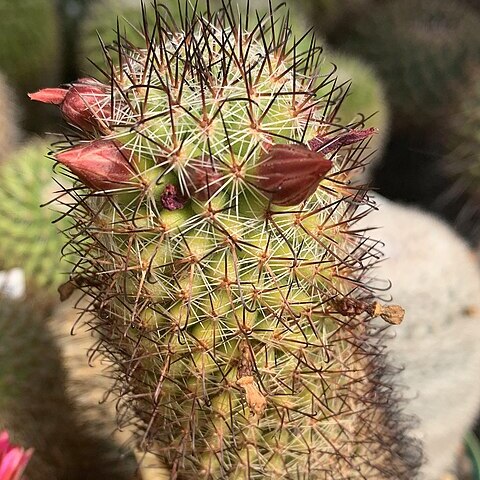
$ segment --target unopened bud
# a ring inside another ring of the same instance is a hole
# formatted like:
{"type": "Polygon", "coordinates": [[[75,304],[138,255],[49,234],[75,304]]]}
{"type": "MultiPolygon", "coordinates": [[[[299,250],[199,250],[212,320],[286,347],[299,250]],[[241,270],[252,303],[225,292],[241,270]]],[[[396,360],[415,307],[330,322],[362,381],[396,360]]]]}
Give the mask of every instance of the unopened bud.
{"type": "Polygon", "coordinates": [[[68,88],[49,88],[43,89],[35,93],[29,94],[30,99],[44,103],[58,104],[65,118],[72,124],[88,132],[94,131],[98,129],[105,130],[105,121],[111,119],[112,114],[111,110],[110,97],[107,86],[93,79],[86,78],[81,79],[74,83],[68,88]]]}
{"type": "Polygon", "coordinates": [[[106,190],[122,188],[132,183],[135,174],[129,162],[130,154],[121,144],[111,140],[97,140],[85,145],[81,145],[59,153],[56,156],[57,161],[69,168],[85,185],[95,190],[106,190]]]}
{"type": "Polygon", "coordinates": [[[332,162],[321,153],[312,151],[304,145],[288,144],[276,144],[263,154],[256,173],[257,179],[255,184],[264,194],[268,196],[273,204],[281,206],[294,206],[306,200],[315,192],[320,182],[326,175],[332,166],[332,162]]]}

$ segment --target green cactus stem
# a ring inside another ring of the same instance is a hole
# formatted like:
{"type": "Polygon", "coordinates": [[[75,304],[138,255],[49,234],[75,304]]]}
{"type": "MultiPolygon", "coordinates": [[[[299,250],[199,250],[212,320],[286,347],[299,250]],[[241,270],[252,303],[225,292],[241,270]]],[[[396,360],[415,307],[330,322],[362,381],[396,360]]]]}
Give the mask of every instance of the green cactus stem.
{"type": "Polygon", "coordinates": [[[45,308],[37,301],[12,302],[2,298],[0,302],[0,429],[7,429],[15,441],[34,448],[34,453],[25,473],[29,480],[95,480],[101,479],[122,480],[131,480],[136,467],[132,454],[121,458],[122,453],[120,447],[112,443],[98,425],[86,425],[82,420],[82,413],[78,411],[66,388],[66,378],[62,360],[45,308]]]}
{"type": "Polygon", "coordinates": [[[403,314],[399,307],[380,305],[368,285],[368,273],[378,257],[375,242],[368,242],[354,224],[369,210],[367,194],[350,183],[351,173],[358,167],[362,141],[373,132],[339,127],[334,121],[335,88],[326,95],[315,95],[331,78],[332,67],[323,68],[321,54],[314,41],[306,52],[291,40],[288,22],[276,15],[258,22],[253,12],[238,19],[232,7],[214,13],[183,17],[181,30],[173,33],[165,15],[158,15],[155,28],[140,48],[123,41],[110,56],[111,69],[103,86],[84,96],[82,115],[74,108],[79,90],[44,89],[31,97],[52,104],[63,96],[62,110],[78,136],[56,150],[55,159],[80,180],[64,196],[75,227],[66,232],[80,259],[72,276],[91,303],[86,309],[94,314],[89,323],[101,336],[100,348],[116,365],[117,388],[127,415],[137,427],[141,446],[156,453],[171,468],[171,478],[234,479],[411,479],[415,474],[418,456],[407,435],[408,424],[400,415],[383,356],[380,331],[369,323],[377,315],[397,324],[403,314]],[[342,154],[345,143],[358,145],[342,154]]]}

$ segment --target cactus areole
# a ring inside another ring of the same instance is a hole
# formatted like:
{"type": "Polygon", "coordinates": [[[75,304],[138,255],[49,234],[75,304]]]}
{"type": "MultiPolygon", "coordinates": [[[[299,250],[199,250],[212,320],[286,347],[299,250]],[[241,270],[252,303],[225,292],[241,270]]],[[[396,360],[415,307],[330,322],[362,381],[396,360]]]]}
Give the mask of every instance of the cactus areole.
{"type": "MultiPolygon", "coordinates": [[[[313,43],[307,52],[299,52],[284,18],[274,15],[259,20],[254,13],[238,19],[231,8],[206,13],[184,12],[182,25],[168,25],[164,7],[159,4],[156,25],[143,24],[146,45],[135,47],[119,36],[118,43],[104,51],[107,65],[103,85],[85,78],[69,87],[38,92],[32,98],[59,105],[72,131],[64,145],[58,144],[54,155],[68,176],[79,180],[64,193],[76,226],[67,232],[78,257],[71,279],[91,299],[88,320],[101,337],[100,348],[117,364],[118,390],[126,410],[120,416],[138,427],[140,445],[157,453],[170,468],[172,479],[413,479],[415,461],[407,447],[405,425],[394,403],[377,330],[369,322],[381,311],[367,282],[368,271],[378,258],[377,245],[355,229],[355,221],[368,212],[368,199],[362,190],[349,184],[350,173],[361,166],[362,141],[374,131],[355,132],[334,122],[336,91],[333,70],[313,43]],[[329,83],[333,87],[326,98],[315,95],[329,83]]],[[[402,318],[398,309],[381,316],[395,324],[402,318]]]]}

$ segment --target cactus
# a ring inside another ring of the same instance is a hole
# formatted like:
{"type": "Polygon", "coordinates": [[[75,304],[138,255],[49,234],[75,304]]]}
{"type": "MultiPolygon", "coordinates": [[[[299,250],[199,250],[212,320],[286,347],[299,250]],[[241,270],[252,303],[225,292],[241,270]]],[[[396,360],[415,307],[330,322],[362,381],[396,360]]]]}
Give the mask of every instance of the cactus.
{"type": "Polygon", "coordinates": [[[43,83],[57,80],[54,73],[58,73],[58,59],[59,49],[58,20],[54,0],[27,0],[15,3],[8,0],[0,0],[0,18],[4,19],[3,27],[0,32],[0,69],[4,72],[11,83],[20,89],[26,91],[36,88],[43,83]]]}
{"type": "Polygon", "coordinates": [[[442,125],[455,94],[464,81],[468,65],[477,61],[480,44],[480,19],[477,13],[459,0],[448,1],[440,0],[406,0],[380,2],[372,8],[362,9],[355,15],[345,15],[342,25],[327,38],[335,46],[363,58],[375,66],[385,83],[393,112],[394,128],[411,132],[413,126],[432,129],[434,125],[442,125]]]}
{"type": "Polygon", "coordinates": [[[23,106],[27,111],[24,119],[24,127],[30,131],[44,130],[51,120],[38,106],[24,102],[26,92],[38,88],[46,83],[58,81],[61,68],[61,39],[59,31],[59,19],[57,13],[55,0],[26,0],[19,2],[13,2],[9,0],[0,0],[0,17],[2,21],[2,27],[0,31],[0,69],[6,76],[10,84],[14,87],[23,106]]]}
{"type": "Polygon", "coordinates": [[[420,421],[415,433],[423,442],[426,461],[421,471],[421,479],[438,480],[453,466],[465,436],[474,423],[480,406],[480,385],[477,380],[480,367],[480,330],[478,326],[480,318],[480,272],[469,247],[448,225],[431,215],[416,208],[400,205],[376,196],[379,209],[360,223],[362,228],[383,227],[374,235],[387,246],[389,261],[381,263],[378,274],[393,281],[391,293],[405,307],[407,314],[405,323],[388,345],[395,362],[404,366],[398,380],[409,388],[408,396],[412,398],[407,407],[408,412],[417,416],[420,421]]]}
{"type": "Polygon", "coordinates": [[[441,164],[448,181],[447,189],[440,195],[437,205],[442,211],[453,210],[456,226],[460,228],[472,239],[477,242],[480,237],[480,102],[480,68],[476,67],[470,73],[469,78],[464,91],[458,93],[458,101],[455,105],[455,110],[449,115],[444,135],[445,143],[448,152],[442,159],[441,164]]]}
{"type": "MultiPolygon", "coordinates": [[[[132,433],[128,425],[121,425],[122,428],[118,428],[116,402],[105,393],[110,390],[114,382],[110,375],[111,365],[105,358],[95,354],[95,345],[96,339],[91,330],[77,321],[78,311],[74,306],[79,299],[75,296],[68,301],[61,303],[55,308],[51,321],[52,328],[55,332],[67,372],[67,388],[75,393],[75,402],[82,413],[82,418],[89,424],[97,426],[102,425],[105,432],[111,432],[116,443],[120,445],[132,445],[132,433]],[[88,363],[84,360],[88,357],[88,363]],[[72,325],[76,326],[72,330],[72,325]]],[[[160,464],[157,457],[138,451],[138,462],[142,480],[168,480],[169,472],[164,466],[160,464]]]]}
{"type": "Polygon", "coordinates": [[[54,197],[59,188],[52,176],[52,169],[45,158],[49,150],[48,141],[43,139],[33,140],[10,155],[5,164],[0,167],[0,266],[7,269],[20,267],[24,270],[29,291],[41,290],[53,299],[57,297],[56,288],[65,281],[65,273],[71,271],[68,261],[62,259],[61,251],[65,241],[59,233],[59,229],[68,229],[68,220],[62,220],[60,215],[49,205],[45,208],[41,208],[41,204],[48,204],[54,197]],[[60,218],[59,224],[52,224],[60,218]]]}
{"type": "Polygon", "coordinates": [[[8,429],[14,441],[34,448],[35,452],[26,471],[28,480],[81,480],[114,479],[131,480],[136,465],[131,454],[120,461],[121,449],[108,440],[97,424],[88,426],[82,422],[81,417],[65,388],[66,380],[61,357],[47,318],[48,310],[36,301],[12,302],[2,299],[0,303],[0,429],[8,429]]]}
{"type": "Polygon", "coordinates": [[[154,452],[171,468],[171,478],[242,479],[410,479],[415,475],[418,455],[406,432],[409,423],[398,412],[381,349],[381,329],[371,329],[370,319],[377,315],[397,324],[403,314],[400,307],[379,305],[367,283],[368,272],[376,258],[375,242],[366,242],[354,223],[368,211],[367,194],[349,183],[351,172],[357,168],[359,149],[340,149],[369,137],[373,131],[341,128],[333,122],[331,95],[315,96],[331,78],[315,46],[301,54],[289,38],[289,30],[281,18],[257,23],[254,14],[239,20],[231,8],[213,14],[184,18],[181,32],[169,33],[163,15],[141,49],[126,43],[117,47],[109,78],[103,83],[85,78],[67,87],[45,89],[30,96],[33,100],[57,104],[79,137],[56,149],[55,159],[80,180],[65,193],[75,227],[66,233],[80,258],[72,277],[92,303],[84,309],[94,314],[87,322],[101,335],[101,350],[116,364],[118,387],[126,413],[139,430],[141,446],[154,452]]]}
{"type": "Polygon", "coordinates": [[[350,0],[346,1],[330,0],[313,0],[306,3],[308,15],[318,31],[325,35],[329,35],[333,31],[335,31],[342,22],[342,19],[348,16],[352,19],[363,9],[369,9],[373,7],[375,0],[350,0]]]}
{"type": "Polygon", "coordinates": [[[19,139],[18,116],[18,110],[13,97],[14,93],[13,92],[7,83],[3,75],[0,74],[0,164],[4,160],[16,145],[19,139]]]}

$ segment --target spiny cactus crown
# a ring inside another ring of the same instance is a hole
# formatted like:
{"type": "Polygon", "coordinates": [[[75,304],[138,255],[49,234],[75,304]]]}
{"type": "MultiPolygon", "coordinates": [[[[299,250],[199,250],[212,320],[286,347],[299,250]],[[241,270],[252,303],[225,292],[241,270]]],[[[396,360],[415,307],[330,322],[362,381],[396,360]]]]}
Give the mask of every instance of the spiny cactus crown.
{"type": "Polygon", "coordinates": [[[367,320],[379,314],[395,323],[398,312],[373,302],[373,294],[364,282],[366,273],[378,257],[374,243],[355,230],[354,222],[369,210],[356,211],[359,205],[369,205],[363,192],[349,184],[349,173],[359,165],[360,148],[337,150],[368,137],[373,131],[357,131],[332,124],[335,86],[323,97],[315,94],[333,79],[313,40],[308,51],[301,53],[289,35],[288,20],[269,17],[253,20],[254,14],[239,20],[231,8],[184,15],[181,28],[169,26],[160,12],[151,31],[145,23],[145,46],[137,49],[124,39],[106,52],[109,66],[105,83],[83,78],[68,89],[46,89],[31,96],[36,100],[57,104],[76,131],[54,157],[80,179],[76,188],[67,191],[76,228],[68,232],[80,259],[72,279],[91,298],[92,326],[101,334],[103,349],[118,365],[119,388],[132,419],[143,431],[144,445],[157,452],[170,466],[172,478],[244,479],[317,478],[410,478],[415,466],[408,455],[402,455],[403,423],[397,420],[391,392],[383,386],[384,369],[381,353],[367,320]]]}

